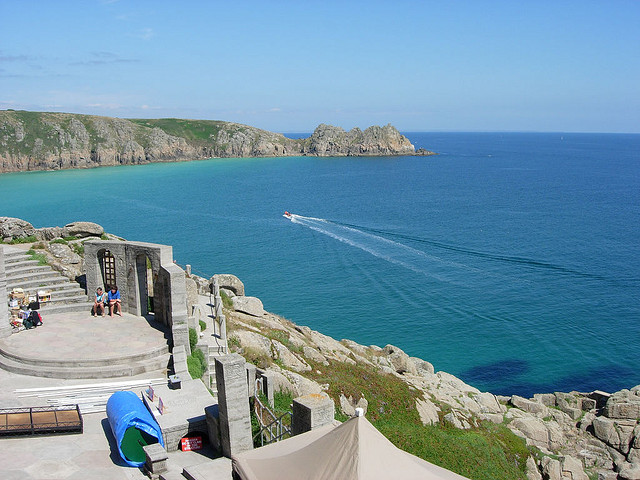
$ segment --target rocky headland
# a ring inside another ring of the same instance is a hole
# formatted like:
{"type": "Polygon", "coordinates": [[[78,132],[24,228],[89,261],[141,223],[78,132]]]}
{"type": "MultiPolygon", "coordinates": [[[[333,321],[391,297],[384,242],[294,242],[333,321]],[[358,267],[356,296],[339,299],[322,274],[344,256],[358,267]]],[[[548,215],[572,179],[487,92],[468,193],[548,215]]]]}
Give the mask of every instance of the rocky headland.
{"type": "MultiPolygon", "coordinates": [[[[280,390],[291,392],[294,396],[326,392],[333,398],[339,415],[352,415],[355,407],[362,407],[383,432],[391,437],[400,430],[410,428],[411,420],[420,428],[453,429],[462,432],[483,432],[488,435],[499,435],[499,428],[520,439],[522,447],[512,460],[520,465],[518,477],[533,480],[640,480],[640,385],[612,393],[598,391],[539,393],[528,399],[518,396],[500,396],[481,391],[446,372],[438,371],[428,361],[410,356],[394,345],[365,346],[348,339],[339,341],[266,311],[258,298],[245,295],[243,282],[232,274],[215,275],[224,295],[229,346],[259,368],[270,372],[280,390]],[[397,425],[387,419],[399,416],[409,419],[409,423],[397,425]]],[[[101,226],[88,222],[74,222],[63,227],[35,228],[24,220],[0,216],[0,236],[4,242],[28,242],[46,257],[49,264],[71,278],[77,278],[83,269],[82,242],[88,238],[102,237],[117,238],[104,232],[101,226]]],[[[213,278],[187,275],[187,303],[195,303],[199,294],[208,294],[213,278]]],[[[411,434],[428,435],[427,431],[411,430],[408,443],[401,445],[406,449],[420,442],[411,434]]],[[[457,471],[474,479],[472,466],[470,471],[457,471]]],[[[501,445],[509,443],[502,434],[497,442],[501,445]]],[[[439,464],[437,451],[430,460],[439,464]]]]}
{"type": "MultiPolygon", "coordinates": [[[[195,160],[220,157],[325,156],[359,156],[416,155],[415,146],[392,125],[368,127],[365,131],[355,128],[347,132],[343,128],[320,124],[309,138],[291,139],[279,134],[231,122],[201,120],[169,119],[125,119],[65,113],[52,113],[5,110],[0,112],[0,173],[37,170],[52,170],[195,160]]],[[[434,153],[421,150],[420,155],[434,153]]]]}

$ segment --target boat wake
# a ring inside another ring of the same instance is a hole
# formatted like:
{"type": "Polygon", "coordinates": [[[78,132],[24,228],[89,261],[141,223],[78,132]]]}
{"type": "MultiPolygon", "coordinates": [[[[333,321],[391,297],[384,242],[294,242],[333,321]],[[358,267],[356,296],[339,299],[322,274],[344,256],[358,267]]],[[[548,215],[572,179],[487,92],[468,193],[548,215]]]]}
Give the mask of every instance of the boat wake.
{"type": "Polygon", "coordinates": [[[481,271],[474,267],[442,258],[402,243],[365,230],[357,227],[321,218],[309,217],[286,212],[285,217],[293,223],[300,225],[366,252],[376,257],[434,279],[449,283],[460,283],[455,280],[457,275],[446,272],[452,268],[478,272],[481,271]]]}
{"type": "Polygon", "coordinates": [[[575,270],[568,267],[530,258],[480,251],[438,241],[404,234],[333,221],[327,219],[304,216],[285,212],[285,217],[294,223],[325,235],[382,259],[426,276],[451,283],[459,283],[461,273],[484,277],[509,276],[514,282],[529,282],[523,278],[521,268],[543,270],[550,274],[568,275],[594,280],[609,280],[597,274],[575,270]],[[504,270],[500,273],[493,273],[492,262],[511,264],[515,269],[512,275],[505,275],[504,270]],[[455,259],[447,258],[455,255],[455,259]]]}

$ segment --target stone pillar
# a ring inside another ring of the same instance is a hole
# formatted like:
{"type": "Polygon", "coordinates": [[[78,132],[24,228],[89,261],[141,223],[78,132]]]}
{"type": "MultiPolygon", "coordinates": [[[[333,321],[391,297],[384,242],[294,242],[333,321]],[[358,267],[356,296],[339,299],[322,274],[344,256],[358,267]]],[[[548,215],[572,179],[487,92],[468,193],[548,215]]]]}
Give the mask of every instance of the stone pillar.
{"type": "Polygon", "coordinates": [[[248,392],[248,396],[251,397],[255,396],[257,393],[255,389],[257,374],[257,370],[256,366],[250,363],[246,363],[245,365],[247,376],[248,392]]]}
{"type": "Polygon", "coordinates": [[[10,335],[12,330],[9,321],[8,296],[6,286],[6,276],[4,258],[4,246],[0,245],[0,338],[5,337],[10,335]]]}
{"type": "Polygon", "coordinates": [[[267,398],[270,405],[274,405],[274,397],[275,381],[274,374],[270,372],[264,372],[260,373],[261,380],[262,392],[267,398]]]}
{"type": "Polygon", "coordinates": [[[323,426],[333,422],[335,409],[333,401],[325,392],[321,394],[311,394],[300,397],[293,400],[292,423],[292,432],[294,436],[323,426]]]}
{"type": "Polygon", "coordinates": [[[227,457],[253,448],[250,415],[245,359],[237,353],[215,358],[216,383],[218,395],[219,422],[222,455],[227,457]]]}

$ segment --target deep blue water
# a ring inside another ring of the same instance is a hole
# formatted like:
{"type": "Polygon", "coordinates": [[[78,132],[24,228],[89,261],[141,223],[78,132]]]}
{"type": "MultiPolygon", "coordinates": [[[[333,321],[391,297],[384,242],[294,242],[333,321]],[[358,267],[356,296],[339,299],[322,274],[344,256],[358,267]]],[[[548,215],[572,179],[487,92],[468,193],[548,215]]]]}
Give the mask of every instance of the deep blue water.
{"type": "Polygon", "coordinates": [[[442,152],[436,157],[220,159],[185,163],[0,175],[0,215],[24,218],[37,227],[59,225],[78,220],[94,221],[125,238],[173,245],[175,259],[207,277],[215,273],[234,273],[244,281],[248,295],[260,296],[267,309],[336,338],[350,338],[364,344],[395,345],[484,390],[505,394],[598,389],[613,391],[640,383],[640,135],[500,133],[407,133],[415,146],[442,152]],[[296,214],[293,222],[281,217],[284,209],[296,214]]]}

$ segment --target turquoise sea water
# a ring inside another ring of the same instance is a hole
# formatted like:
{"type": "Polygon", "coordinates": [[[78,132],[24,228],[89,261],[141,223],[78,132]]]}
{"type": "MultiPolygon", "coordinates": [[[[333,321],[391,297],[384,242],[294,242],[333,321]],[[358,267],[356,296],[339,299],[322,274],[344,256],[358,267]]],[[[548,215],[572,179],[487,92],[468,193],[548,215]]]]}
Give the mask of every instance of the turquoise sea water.
{"type": "Polygon", "coordinates": [[[395,345],[483,389],[497,393],[529,395],[536,392],[603,389],[613,391],[640,383],[640,135],[407,133],[414,145],[442,152],[436,157],[224,159],[183,163],[0,175],[0,215],[24,218],[37,227],[59,225],[78,220],[94,221],[125,238],[173,245],[175,259],[207,277],[215,273],[234,273],[245,282],[247,294],[261,298],[267,309],[336,338],[350,338],[364,344],[395,345]],[[296,214],[292,222],[282,217],[284,209],[296,214]]]}

